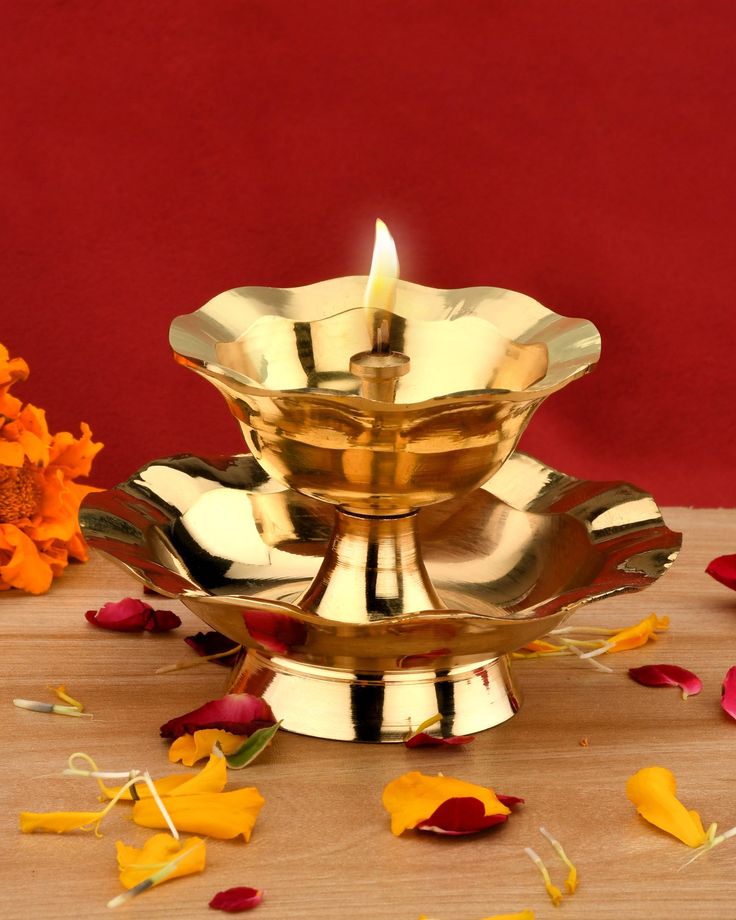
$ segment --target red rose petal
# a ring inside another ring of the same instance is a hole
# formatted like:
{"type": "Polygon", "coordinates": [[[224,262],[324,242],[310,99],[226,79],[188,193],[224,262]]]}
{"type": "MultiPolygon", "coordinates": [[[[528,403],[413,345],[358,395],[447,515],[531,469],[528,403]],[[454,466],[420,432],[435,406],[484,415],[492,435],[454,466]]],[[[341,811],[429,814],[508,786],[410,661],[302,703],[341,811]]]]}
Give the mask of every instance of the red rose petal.
{"type": "Polygon", "coordinates": [[[171,611],[163,610],[154,610],[148,603],[132,598],[125,598],[117,602],[109,602],[97,611],[91,609],[85,613],[85,618],[91,623],[99,627],[119,631],[144,631],[161,632],[173,629],[182,624],[179,617],[171,611]]]}
{"type": "Polygon", "coordinates": [[[244,694],[229,694],[223,698],[208,702],[199,708],[167,722],[160,729],[161,737],[177,738],[184,734],[192,734],[197,730],[211,728],[220,728],[235,734],[249,736],[258,729],[271,726],[276,722],[272,711],[266,702],[260,698],[244,694]]]}
{"type": "Polygon", "coordinates": [[[496,793],[496,798],[504,805],[513,809],[514,806],[518,804],[523,804],[526,802],[523,798],[496,793]]]}
{"type": "Polygon", "coordinates": [[[172,630],[180,626],[182,622],[179,616],[173,612],[168,610],[151,610],[149,620],[145,627],[146,630],[153,632],[163,632],[172,630]]]}
{"type": "MultiPolygon", "coordinates": [[[[185,637],[184,641],[198,654],[204,657],[224,653],[238,644],[217,631],[213,631],[201,632],[194,635],[185,637]]],[[[238,653],[234,653],[221,658],[215,659],[213,663],[230,666],[234,663],[238,653]]]]}
{"type": "Polygon", "coordinates": [[[261,904],[263,897],[263,892],[254,888],[246,887],[234,887],[217,893],[209,903],[209,907],[215,909],[230,912],[238,912],[252,909],[261,904]]]}
{"type": "Polygon", "coordinates": [[[439,737],[430,735],[425,732],[419,732],[404,741],[406,748],[446,746],[458,746],[468,744],[475,740],[475,736],[457,736],[439,737]]]}
{"type": "Polygon", "coordinates": [[[736,554],[718,557],[710,562],[705,571],[713,578],[731,589],[736,590],[736,554]]]}
{"type": "Polygon", "coordinates": [[[122,631],[140,631],[144,630],[149,619],[152,609],[149,605],[140,600],[132,598],[125,598],[119,601],[106,603],[98,611],[90,610],[85,613],[85,617],[90,623],[103,628],[122,631]]]}
{"type": "Polygon", "coordinates": [[[485,805],[478,799],[473,797],[458,797],[448,799],[438,807],[430,817],[416,825],[416,829],[454,836],[471,834],[506,821],[509,816],[505,814],[485,815],[485,805]]]}
{"type": "Polygon", "coordinates": [[[633,680],[642,685],[650,687],[673,686],[682,688],[684,697],[696,695],[702,691],[702,682],[698,676],[692,672],[679,666],[670,664],[654,664],[629,669],[628,674],[633,680]]]}
{"type": "Polygon", "coordinates": [[[736,720],[736,667],[731,667],[724,678],[722,689],[721,706],[726,713],[736,720]]]}

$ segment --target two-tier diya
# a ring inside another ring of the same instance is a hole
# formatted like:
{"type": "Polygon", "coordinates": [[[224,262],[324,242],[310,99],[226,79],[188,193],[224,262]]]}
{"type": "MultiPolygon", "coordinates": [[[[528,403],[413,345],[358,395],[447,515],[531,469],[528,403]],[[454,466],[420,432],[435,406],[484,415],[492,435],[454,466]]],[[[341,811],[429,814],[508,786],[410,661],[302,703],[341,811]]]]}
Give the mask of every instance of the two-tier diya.
{"type": "Polygon", "coordinates": [[[215,384],[241,426],[250,454],[209,460],[184,456],[151,463],[117,489],[88,497],[81,516],[87,539],[150,586],[180,599],[204,621],[244,648],[227,689],[263,696],[287,730],[328,739],[395,741],[439,711],[438,735],[477,732],[507,720],[520,705],[506,655],[553,629],[577,606],[612,593],[643,588],[665,571],[679,551],[680,537],[667,529],[651,496],[625,483],[594,483],[571,478],[513,450],[528,421],[545,398],[590,370],[599,357],[600,337],[591,322],[557,315],[525,295],[493,287],[438,290],[379,277],[372,290],[384,291],[386,308],[363,305],[366,277],[339,278],[295,289],[241,288],[222,293],[196,312],[174,319],[170,337],[176,360],[215,384]]]}

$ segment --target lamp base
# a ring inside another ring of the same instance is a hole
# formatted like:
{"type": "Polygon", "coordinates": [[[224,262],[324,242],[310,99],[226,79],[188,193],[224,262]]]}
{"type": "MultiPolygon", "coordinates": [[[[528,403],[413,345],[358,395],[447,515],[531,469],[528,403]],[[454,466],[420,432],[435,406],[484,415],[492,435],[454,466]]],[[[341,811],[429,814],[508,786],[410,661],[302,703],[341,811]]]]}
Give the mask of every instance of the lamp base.
{"type": "Polygon", "coordinates": [[[443,719],[430,729],[430,733],[444,736],[470,734],[490,728],[511,718],[520,706],[519,694],[513,682],[507,659],[503,657],[441,671],[386,672],[381,675],[303,665],[276,656],[267,657],[252,649],[242,655],[232,670],[226,690],[232,693],[245,692],[262,697],[270,705],[283,728],[291,732],[332,740],[374,742],[401,742],[408,731],[439,712],[443,719]]]}

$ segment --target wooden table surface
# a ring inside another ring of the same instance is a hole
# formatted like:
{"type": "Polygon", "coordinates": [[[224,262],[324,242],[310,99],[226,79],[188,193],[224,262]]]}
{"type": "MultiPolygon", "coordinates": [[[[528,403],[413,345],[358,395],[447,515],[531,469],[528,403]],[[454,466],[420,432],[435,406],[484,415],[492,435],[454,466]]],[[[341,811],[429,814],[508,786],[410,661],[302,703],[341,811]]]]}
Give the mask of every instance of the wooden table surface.
{"type": "MultiPolygon", "coordinates": [[[[671,617],[671,628],[655,645],[605,658],[616,670],[609,676],[568,657],[515,663],[525,703],[516,717],[459,749],[408,750],[402,745],[351,745],[281,733],[267,752],[247,770],[232,775],[232,785],[256,785],[267,800],[250,843],[210,840],[207,871],[149,890],[121,911],[144,918],[200,918],[213,915],[206,905],[215,892],[238,884],[264,888],[267,894],[255,917],[357,920],[416,920],[423,913],[439,920],[471,920],[532,907],[537,919],[563,915],[572,920],[733,920],[736,916],[736,839],[679,872],[690,849],[639,819],[625,795],[626,778],[642,766],[658,764],[674,770],[681,800],[724,830],[736,824],[736,724],[719,709],[721,678],[736,661],[736,595],[703,574],[709,559],[736,550],[736,511],[668,509],[667,524],[684,532],[684,549],[672,570],[649,591],[605,600],[577,613],[570,623],[626,626],[652,611],[671,617]],[[384,783],[411,769],[457,776],[527,800],[506,825],[467,839],[410,833],[394,838],[380,800],[384,783]],[[560,886],[565,873],[537,829],[541,824],[557,835],[578,865],[580,890],[555,911],[522,848],[530,845],[543,855],[560,886]],[[705,682],[702,694],[683,702],[677,690],[644,688],[627,679],[627,667],[656,662],[676,663],[694,670],[705,682]]],[[[203,626],[176,602],[148,598],[183,615],[184,627],[165,635],[118,634],[87,625],[83,612],[124,596],[142,596],[136,583],[98,555],[87,565],[71,567],[46,596],[33,598],[9,592],[1,596],[3,671],[2,741],[4,747],[1,917],[99,918],[110,915],[105,902],[119,892],[114,841],[140,845],[151,832],[133,825],[123,804],[103,823],[101,840],[89,833],[21,835],[17,828],[19,810],[88,810],[97,807],[92,781],[58,777],[70,752],[86,751],[105,769],[148,768],[156,777],[174,772],[157,729],[163,722],[221,694],[225,670],[213,664],[156,677],[155,668],[193,654],[181,640],[203,626]],[[19,711],[11,698],[51,699],[45,687],[63,682],[95,715],[91,721],[19,711]]]]}

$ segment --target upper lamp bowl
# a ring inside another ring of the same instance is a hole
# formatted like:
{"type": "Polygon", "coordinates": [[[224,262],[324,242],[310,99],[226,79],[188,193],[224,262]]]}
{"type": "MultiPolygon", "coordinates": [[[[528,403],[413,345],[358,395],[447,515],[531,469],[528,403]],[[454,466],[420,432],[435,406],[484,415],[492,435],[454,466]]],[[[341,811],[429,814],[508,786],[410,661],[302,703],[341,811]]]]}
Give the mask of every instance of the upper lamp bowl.
{"type": "Polygon", "coordinates": [[[395,515],[466,494],[487,481],[508,458],[536,408],[547,396],[589,371],[600,356],[600,335],[589,321],[559,316],[529,297],[506,289],[483,287],[440,291],[404,281],[398,282],[395,313],[381,315],[388,328],[390,349],[410,357],[409,372],[398,379],[393,403],[361,396],[361,379],[350,372],[351,356],[371,349],[368,321],[361,305],[367,278],[347,276],[293,289],[246,287],[224,292],[193,313],[175,318],[169,338],[177,361],[207,378],[222,392],[252,454],[271,477],[298,492],[362,515],[395,515]]]}

